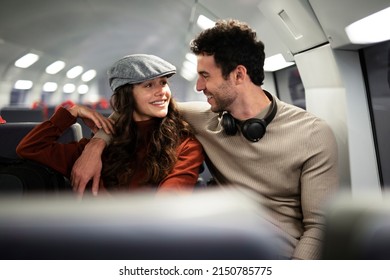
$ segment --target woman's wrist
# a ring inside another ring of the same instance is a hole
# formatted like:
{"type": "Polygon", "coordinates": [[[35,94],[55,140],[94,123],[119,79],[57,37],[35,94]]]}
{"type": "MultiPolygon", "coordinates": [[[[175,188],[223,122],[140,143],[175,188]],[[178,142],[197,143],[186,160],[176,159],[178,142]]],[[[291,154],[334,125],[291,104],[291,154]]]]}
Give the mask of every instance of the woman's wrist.
{"type": "Polygon", "coordinates": [[[67,107],[64,108],[67,109],[71,115],[72,114],[76,119],[78,116],[78,106],[74,104],[74,105],[67,107]]]}

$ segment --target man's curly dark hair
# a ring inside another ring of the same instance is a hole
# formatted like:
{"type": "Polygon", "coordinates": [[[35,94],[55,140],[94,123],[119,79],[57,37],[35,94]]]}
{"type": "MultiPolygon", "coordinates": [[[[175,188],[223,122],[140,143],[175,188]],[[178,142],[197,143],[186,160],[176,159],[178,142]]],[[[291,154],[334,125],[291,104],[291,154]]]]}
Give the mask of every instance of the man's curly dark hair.
{"type": "Polygon", "coordinates": [[[190,47],[192,52],[197,55],[203,54],[214,55],[215,63],[221,68],[223,77],[226,79],[229,74],[239,65],[245,66],[252,82],[257,85],[262,86],[264,78],[264,71],[263,69],[265,57],[264,46],[263,41],[257,40],[256,33],[247,23],[236,20],[230,19],[228,20],[221,20],[217,21],[214,27],[203,31],[191,42],[190,47]]]}

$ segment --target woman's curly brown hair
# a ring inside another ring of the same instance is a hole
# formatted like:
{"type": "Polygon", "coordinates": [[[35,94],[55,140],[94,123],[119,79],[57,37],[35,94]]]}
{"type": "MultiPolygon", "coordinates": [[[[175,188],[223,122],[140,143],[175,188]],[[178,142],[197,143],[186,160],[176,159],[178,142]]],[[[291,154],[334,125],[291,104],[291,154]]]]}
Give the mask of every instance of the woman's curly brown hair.
{"type": "MultiPolygon", "coordinates": [[[[103,154],[103,161],[102,178],[104,183],[107,188],[116,188],[128,185],[129,179],[134,173],[135,168],[138,164],[135,159],[136,153],[138,147],[137,142],[138,134],[133,115],[136,106],[133,94],[133,85],[128,84],[120,87],[116,90],[110,100],[112,108],[119,116],[115,124],[115,132],[111,143],[105,150],[103,154]]],[[[143,164],[146,174],[143,184],[155,186],[165,177],[169,174],[177,160],[176,148],[184,137],[192,136],[192,131],[188,123],[183,120],[177,108],[175,101],[171,99],[168,109],[168,113],[166,117],[160,119],[156,118],[156,127],[152,134],[152,139],[147,150],[147,155],[143,164]]]]}

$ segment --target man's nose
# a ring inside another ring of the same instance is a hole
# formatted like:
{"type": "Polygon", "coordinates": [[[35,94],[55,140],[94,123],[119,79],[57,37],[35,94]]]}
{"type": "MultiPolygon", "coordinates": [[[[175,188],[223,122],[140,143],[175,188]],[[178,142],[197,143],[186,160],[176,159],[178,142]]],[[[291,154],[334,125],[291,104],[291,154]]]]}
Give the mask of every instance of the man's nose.
{"type": "Polygon", "coordinates": [[[198,78],[196,84],[196,90],[199,91],[203,91],[205,88],[205,83],[202,78],[198,78]]]}

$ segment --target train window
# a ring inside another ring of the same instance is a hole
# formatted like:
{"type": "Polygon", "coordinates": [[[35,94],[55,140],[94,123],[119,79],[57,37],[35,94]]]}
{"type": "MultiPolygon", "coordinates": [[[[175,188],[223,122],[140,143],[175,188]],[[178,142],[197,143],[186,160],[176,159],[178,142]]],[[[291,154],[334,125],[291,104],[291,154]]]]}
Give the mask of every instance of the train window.
{"type": "Polygon", "coordinates": [[[25,103],[29,90],[19,89],[17,89],[13,88],[11,92],[9,105],[16,106],[22,105],[25,103]]]}
{"type": "Polygon", "coordinates": [[[278,96],[282,101],[295,105],[304,109],[306,109],[305,95],[305,91],[298,69],[296,65],[291,66],[275,72],[275,83],[277,88],[278,96]]]}
{"type": "Polygon", "coordinates": [[[370,109],[372,117],[374,138],[375,138],[378,162],[382,186],[390,188],[390,148],[388,144],[388,139],[390,139],[390,127],[387,122],[390,118],[390,40],[361,50],[362,65],[365,76],[367,91],[370,109]]]}

